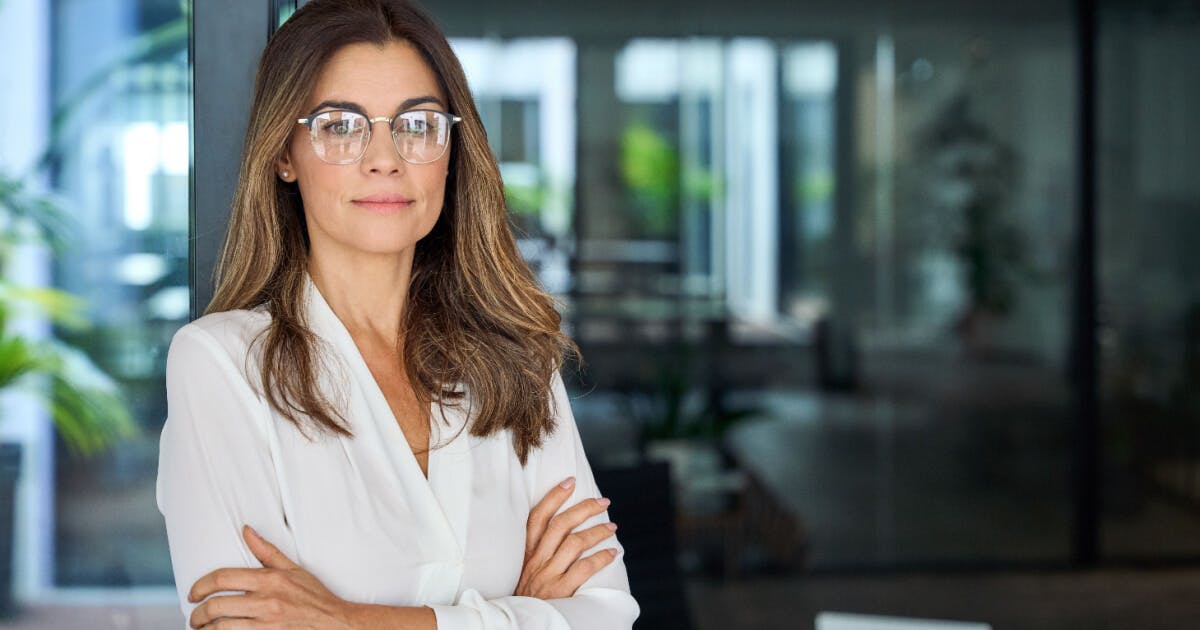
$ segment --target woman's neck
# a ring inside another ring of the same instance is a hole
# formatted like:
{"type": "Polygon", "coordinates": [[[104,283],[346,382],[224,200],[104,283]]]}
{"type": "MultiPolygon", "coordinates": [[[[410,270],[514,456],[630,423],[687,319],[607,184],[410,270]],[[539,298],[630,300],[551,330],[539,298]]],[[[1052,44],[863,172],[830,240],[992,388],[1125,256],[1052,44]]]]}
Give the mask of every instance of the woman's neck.
{"type": "Polygon", "coordinates": [[[361,339],[394,342],[399,331],[406,304],[414,252],[411,248],[398,255],[355,255],[325,254],[314,250],[309,259],[309,273],[314,283],[332,310],[355,339],[361,339]]]}

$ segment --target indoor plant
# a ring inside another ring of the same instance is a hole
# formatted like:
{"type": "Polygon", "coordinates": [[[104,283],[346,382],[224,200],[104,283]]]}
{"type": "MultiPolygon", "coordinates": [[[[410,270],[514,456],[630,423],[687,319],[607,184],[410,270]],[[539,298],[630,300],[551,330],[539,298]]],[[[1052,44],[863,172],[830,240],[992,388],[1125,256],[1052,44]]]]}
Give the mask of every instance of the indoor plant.
{"type": "MultiPolygon", "coordinates": [[[[35,338],[13,326],[16,318],[23,317],[46,320],[60,327],[75,329],[86,327],[82,300],[55,288],[22,286],[11,281],[9,276],[14,257],[26,246],[43,244],[58,252],[66,246],[71,223],[50,195],[30,193],[22,181],[0,173],[0,393],[20,387],[45,401],[56,430],[72,454],[81,457],[101,453],[118,440],[137,435],[137,427],[115,383],[79,349],[50,338],[35,338]]],[[[0,617],[10,617],[14,611],[11,589],[12,551],[15,494],[13,490],[20,466],[20,445],[16,443],[0,443],[0,617]]],[[[0,407],[0,423],[4,420],[0,407]]]]}

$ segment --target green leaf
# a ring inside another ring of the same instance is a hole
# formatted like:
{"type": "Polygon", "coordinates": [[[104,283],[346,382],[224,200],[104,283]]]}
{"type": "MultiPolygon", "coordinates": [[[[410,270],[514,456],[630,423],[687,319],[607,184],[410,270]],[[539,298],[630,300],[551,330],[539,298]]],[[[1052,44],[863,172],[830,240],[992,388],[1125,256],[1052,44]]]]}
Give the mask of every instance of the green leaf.
{"type": "Polygon", "coordinates": [[[27,191],[23,182],[0,172],[0,222],[4,227],[0,234],[4,244],[9,246],[39,240],[46,242],[57,254],[65,251],[67,242],[74,230],[74,220],[63,211],[54,196],[46,193],[36,194],[27,191]],[[38,234],[32,235],[20,228],[23,221],[31,223],[38,234]]]}
{"type": "Polygon", "coordinates": [[[81,298],[59,289],[44,287],[23,287],[0,281],[0,303],[5,305],[24,304],[33,308],[37,314],[47,317],[53,324],[74,330],[83,330],[90,324],[84,314],[86,302],[81,298]]]}
{"type": "Polygon", "coordinates": [[[516,214],[535,216],[540,212],[546,197],[545,187],[538,185],[521,185],[504,182],[504,192],[506,205],[510,211],[516,214]]]}
{"type": "Polygon", "coordinates": [[[138,437],[140,429],[129,410],[117,384],[97,367],[83,352],[52,339],[44,340],[37,348],[18,336],[0,336],[0,389],[17,386],[24,386],[47,402],[56,429],[74,457],[87,457],[106,450],[118,441],[138,437]]]}
{"type": "Polygon", "coordinates": [[[71,452],[77,456],[90,456],[109,448],[116,442],[138,436],[140,431],[126,404],[116,383],[104,373],[80,350],[59,343],[52,343],[52,351],[58,360],[57,368],[51,372],[50,408],[55,425],[71,452]]]}
{"type": "Polygon", "coordinates": [[[24,338],[4,335],[0,337],[0,390],[9,387],[24,375],[37,371],[44,364],[24,338]]]}
{"type": "Polygon", "coordinates": [[[676,226],[680,194],[680,162],[678,152],[663,134],[643,123],[634,123],[625,128],[621,137],[620,168],[623,182],[636,201],[638,218],[649,233],[656,235],[670,234],[676,226]]]}

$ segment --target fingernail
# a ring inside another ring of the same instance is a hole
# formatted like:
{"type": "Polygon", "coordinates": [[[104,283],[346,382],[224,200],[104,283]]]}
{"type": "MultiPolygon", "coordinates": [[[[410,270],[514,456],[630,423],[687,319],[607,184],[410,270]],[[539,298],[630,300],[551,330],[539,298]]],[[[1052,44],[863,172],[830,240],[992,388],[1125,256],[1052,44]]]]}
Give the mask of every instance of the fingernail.
{"type": "Polygon", "coordinates": [[[611,556],[615,557],[618,553],[618,550],[614,548],[607,549],[607,550],[611,556]]]}
{"type": "Polygon", "coordinates": [[[602,498],[598,500],[598,502],[602,507],[606,507],[610,505],[611,504],[611,500],[607,498],[602,498]]]}
{"type": "Polygon", "coordinates": [[[262,538],[261,537],[258,533],[252,526],[246,525],[247,528],[252,535],[258,538],[262,538]]]}
{"type": "Polygon", "coordinates": [[[575,477],[570,477],[559,484],[561,488],[567,489],[572,487],[575,482],[575,477]]]}
{"type": "Polygon", "coordinates": [[[611,531],[615,531],[617,529],[617,525],[611,522],[606,524],[607,528],[611,531]]]}

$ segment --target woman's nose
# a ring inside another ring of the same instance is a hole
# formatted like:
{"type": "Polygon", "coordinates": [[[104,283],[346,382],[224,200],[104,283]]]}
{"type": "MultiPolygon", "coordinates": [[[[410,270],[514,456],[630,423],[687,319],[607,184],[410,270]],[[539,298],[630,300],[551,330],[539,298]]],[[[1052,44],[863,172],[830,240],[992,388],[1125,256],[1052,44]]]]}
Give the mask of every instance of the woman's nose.
{"type": "Polygon", "coordinates": [[[390,121],[380,119],[372,121],[372,131],[366,151],[360,164],[368,173],[379,173],[388,175],[401,173],[407,163],[401,158],[391,136],[391,131],[390,121]]]}

